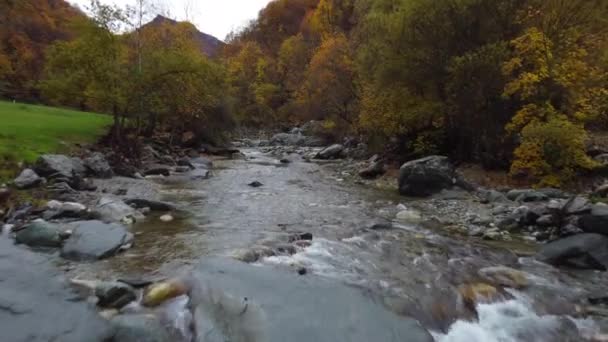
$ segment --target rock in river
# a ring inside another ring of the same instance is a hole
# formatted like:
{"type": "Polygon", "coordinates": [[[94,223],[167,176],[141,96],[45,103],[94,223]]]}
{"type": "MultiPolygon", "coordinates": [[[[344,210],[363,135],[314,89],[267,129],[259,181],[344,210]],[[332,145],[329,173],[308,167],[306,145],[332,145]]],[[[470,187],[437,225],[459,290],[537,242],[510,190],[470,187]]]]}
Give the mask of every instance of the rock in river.
{"type": "Polygon", "coordinates": [[[102,319],[84,302],[75,301],[73,293],[65,287],[64,282],[59,278],[59,274],[47,260],[48,256],[33,253],[27,250],[14,246],[9,239],[0,238],[0,304],[0,340],[8,341],[48,342],[46,341],[79,342],[85,341],[96,342],[107,341],[112,334],[107,323],[102,319]]]}
{"type": "Polygon", "coordinates": [[[43,221],[34,221],[17,233],[16,238],[17,243],[21,243],[33,247],[60,247],[63,241],[61,237],[59,226],[43,221]]]}
{"type": "Polygon", "coordinates": [[[124,202],[127,204],[136,208],[148,208],[153,211],[162,211],[166,212],[175,210],[175,207],[171,204],[164,202],[138,198],[134,198],[130,199],[126,199],[124,202]]]}
{"type": "Polygon", "coordinates": [[[111,340],[113,342],[172,342],[174,341],[159,319],[153,315],[139,314],[128,314],[114,317],[111,321],[112,326],[114,330],[114,335],[111,340]]]}
{"type": "Polygon", "coordinates": [[[591,213],[581,216],[578,223],[580,227],[584,231],[588,233],[596,233],[604,235],[608,235],[608,205],[602,203],[598,203],[591,206],[591,213]]]}
{"type": "Polygon", "coordinates": [[[127,231],[125,227],[119,224],[107,224],[100,221],[81,221],[70,224],[73,228],[73,232],[69,239],[65,242],[61,252],[62,257],[73,260],[96,260],[106,258],[115,254],[124,246],[130,244],[133,240],[133,235],[127,231]]]}
{"type": "Polygon", "coordinates": [[[542,247],[536,257],[539,260],[555,266],[565,266],[586,269],[596,269],[605,271],[608,267],[608,237],[597,234],[579,234],[564,238],[548,243],[542,247]]]}
{"type": "Polygon", "coordinates": [[[487,267],[479,270],[479,275],[483,278],[489,282],[496,285],[519,289],[527,287],[530,283],[531,275],[525,272],[508,267],[504,266],[498,266],[494,267],[487,267]]]}
{"type": "Polygon", "coordinates": [[[138,220],[144,218],[143,215],[119,199],[110,197],[103,197],[99,199],[96,207],[94,211],[98,218],[106,222],[120,222],[129,221],[132,219],[138,220]]]}
{"type": "Polygon", "coordinates": [[[38,176],[34,170],[30,169],[24,169],[20,174],[14,181],[14,185],[19,189],[26,189],[38,186],[39,185],[44,182],[44,179],[38,176]]]}
{"type": "Polygon", "coordinates": [[[169,176],[171,173],[171,167],[166,165],[158,164],[152,164],[154,165],[150,165],[144,170],[143,174],[146,176],[152,176],[156,175],[169,176]]]}
{"type": "Polygon", "coordinates": [[[433,338],[417,321],[393,313],[359,289],[353,288],[332,280],[311,275],[305,278],[293,273],[289,273],[267,267],[252,266],[232,260],[209,258],[200,264],[192,273],[193,288],[190,294],[194,313],[194,323],[198,336],[196,341],[305,342],[357,342],[384,341],[432,342],[433,338]]]}
{"type": "Polygon", "coordinates": [[[411,161],[406,163],[401,166],[399,176],[399,191],[402,195],[411,196],[428,196],[438,192],[444,189],[452,187],[455,183],[455,170],[453,166],[449,161],[447,157],[441,156],[431,156],[411,161]]]}
{"type": "Polygon", "coordinates": [[[98,300],[97,305],[103,308],[111,308],[120,309],[137,299],[137,296],[134,288],[125,283],[120,282],[93,281],[77,279],[72,279],[70,282],[73,286],[82,291],[85,298],[91,295],[97,296],[98,300]]]}

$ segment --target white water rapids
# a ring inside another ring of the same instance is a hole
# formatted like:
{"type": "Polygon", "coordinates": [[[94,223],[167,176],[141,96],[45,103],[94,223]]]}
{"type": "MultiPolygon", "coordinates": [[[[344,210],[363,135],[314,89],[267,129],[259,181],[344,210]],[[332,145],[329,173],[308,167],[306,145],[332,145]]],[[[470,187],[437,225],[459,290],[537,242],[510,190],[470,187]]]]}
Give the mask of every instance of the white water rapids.
{"type": "MultiPolygon", "coordinates": [[[[599,328],[592,320],[576,319],[568,316],[540,315],[536,313],[533,307],[533,300],[520,291],[508,290],[513,299],[495,303],[477,305],[478,320],[474,321],[464,320],[457,321],[451,325],[447,333],[431,332],[437,342],[546,342],[567,341],[579,341],[581,336],[590,341],[601,341],[595,336],[600,336],[599,328]]],[[[367,282],[357,274],[361,269],[376,266],[364,261],[364,256],[359,258],[349,258],[350,253],[345,253],[354,245],[366,242],[362,237],[356,236],[342,241],[343,243],[321,239],[315,241],[310,247],[306,248],[291,256],[274,256],[265,258],[262,263],[292,267],[305,267],[316,274],[344,280],[352,284],[363,285],[367,282]]],[[[380,287],[387,288],[386,282],[378,281],[380,287]]]]}

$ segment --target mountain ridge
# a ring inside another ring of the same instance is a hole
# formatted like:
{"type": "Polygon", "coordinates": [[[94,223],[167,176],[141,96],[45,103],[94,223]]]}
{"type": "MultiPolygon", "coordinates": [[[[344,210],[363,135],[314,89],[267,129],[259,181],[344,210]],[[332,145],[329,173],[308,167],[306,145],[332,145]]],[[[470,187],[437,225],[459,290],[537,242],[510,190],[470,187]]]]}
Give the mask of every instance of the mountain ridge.
{"type": "MultiPolygon", "coordinates": [[[[196,31],[196,39],[200,47],[202,53],[203,53],[209,57],[215,57],[219,52],[225,43],[216,37],[201,31],[192,24],[196,31]]],[[[175,25],[181,22],[161,15],[157,15],[153,20],[143,26],[157,26],[165,24],[171,25],[175,25]]]]}

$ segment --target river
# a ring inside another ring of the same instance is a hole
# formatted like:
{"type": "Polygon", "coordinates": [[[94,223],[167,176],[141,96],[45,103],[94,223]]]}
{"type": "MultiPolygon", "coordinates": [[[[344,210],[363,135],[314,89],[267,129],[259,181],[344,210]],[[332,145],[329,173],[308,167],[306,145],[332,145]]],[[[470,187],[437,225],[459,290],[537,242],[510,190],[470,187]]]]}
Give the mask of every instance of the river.
{"type": "Polygon", "coordinates": [[[201,261],[213,256],[239,256],[260,246],[278,247],[291,235],[304,232],[313,234],[312,243],[282,254],[261,257],[251,263],[261,267],[272,267],[295,273],[305,269],[308,276],[318,276],[334,280],[372,293],[380,298],[384,307],[398,314],[415,318],[440,342],[537,341],[575,341],[597,335],[602,324],[600,320],[575,318],[576,310],[574,303],[591,294],[606,293],[607,276],[597,272],[570,272],[560,271],[504,248],[489,246],[476,240],[457,238],[444,233],[442,229],[433,229],[415,224],[393,224],[385,229],[375,229],[393,221],[399,205],[408,207],[417,200],[400,197],[394,193],[354,184],[344,181],[332,166],[307,162],[297,154],[290,155],[291,164],[282,164],[278,159],[256,149],[245,149],[243,158],[214,160],[213,176],[209,180],[176,182],[163,185],[163,199],[174,203],[181,209],[175,221],[167,223],[152,219],[131,227],[136,239],[136,246],[119,256],[92,264],[71,265],[71,271],[81,277],[112,278],[140,275],[159,278],[186,272],[201,261]],[[516,268],[528,273],[530,285],[523,290],[506,289],[502,300],[476,304],[471,308],[457,295],[459,286],[480,282],[478,269],[503,265],[516,268]],[[260,187],[247,186],[254,181],[262,183],[260,187]]]}

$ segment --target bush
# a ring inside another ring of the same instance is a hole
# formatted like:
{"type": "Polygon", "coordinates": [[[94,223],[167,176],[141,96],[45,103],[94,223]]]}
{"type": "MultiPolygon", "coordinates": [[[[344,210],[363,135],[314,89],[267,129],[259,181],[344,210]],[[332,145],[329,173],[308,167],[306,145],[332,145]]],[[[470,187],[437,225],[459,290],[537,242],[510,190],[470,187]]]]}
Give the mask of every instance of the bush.
{"type": "Polygon", "coordinates": [[[516,177],[523,176],[538,183],[539,186],[547,186],[558,187],[571,180],[579,169],[590,169],[596,166],[595,162],[587,156],[585,143],[587,136],[585,129],[580,125],[570,122],[565,116],[557,115],[545,122],[535,121],[523,128],[521,135],[521,143],[514,153],[515,158],[511,167],[511,174],[516,177]]]}

